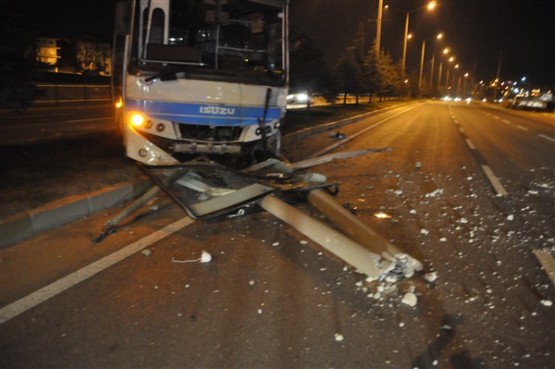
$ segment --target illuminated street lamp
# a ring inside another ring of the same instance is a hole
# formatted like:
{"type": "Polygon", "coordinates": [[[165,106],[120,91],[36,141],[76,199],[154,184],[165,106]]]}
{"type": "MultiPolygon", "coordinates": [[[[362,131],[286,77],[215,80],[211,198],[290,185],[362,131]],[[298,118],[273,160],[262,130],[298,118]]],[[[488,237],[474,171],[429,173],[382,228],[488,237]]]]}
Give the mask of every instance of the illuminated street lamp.
{"type": "MultiPolygon", "coordinates": [[[[406,74],[405,71],[406,62],[407,44],[409,37],[409,24],[410,14],[422,10],[433,11],[437,6],[437,1],[429,1],[425,6],[409,11],[405,11],[397,9],[392,8],[387,5],[384,7],[387,9],[391,9],[405,14],[405,26],[403,44],[402,62],[401,63],[402,77],[404,78],[406,74]]],[[[381,13],[379,10],[379,19],[381,13]]],[[[381,5],[381,0],[380,1],[380,7],[381,5]]],[[[380,25],[381,28],[381,21],[380,25]]]]}

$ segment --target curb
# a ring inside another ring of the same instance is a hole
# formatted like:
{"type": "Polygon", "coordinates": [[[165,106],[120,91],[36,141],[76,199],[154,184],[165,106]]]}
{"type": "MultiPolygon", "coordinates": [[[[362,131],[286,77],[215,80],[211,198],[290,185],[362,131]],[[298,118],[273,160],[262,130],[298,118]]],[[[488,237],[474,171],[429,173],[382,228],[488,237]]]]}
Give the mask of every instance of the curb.
{"type": "MultiPolygon", "coordinates": [[[[105,188],[101,190],[82,195],[71,196],[48,203],[38,208],[17,214],[0,221],[0,249],[10,246],[42,233],[92,214],[96,212],[110,208],[132,199],[144,193],[150,184],[149,179],[136,182],[117,185],[105,188]]],[[[345,126],[359,121],[367,117],[384,112],[396,106],[381,109],[336,121],[304,129],[284,136],[288,143],[293,143],[310,135],[320,133],[331,129],[345,126]]]]}
{"type": "Polygon", "coordinates": [[[0,221],[0,248],[6,247],[60,226],[92,214],[96,212],[110,208],[135,197],[144,192],[149,185],[149,181],[145,180],[137,182],[118,185],[105,188],[101,190],[82,195],[71,196],[48,203],[38,208],[20,213],[0,221]]]}

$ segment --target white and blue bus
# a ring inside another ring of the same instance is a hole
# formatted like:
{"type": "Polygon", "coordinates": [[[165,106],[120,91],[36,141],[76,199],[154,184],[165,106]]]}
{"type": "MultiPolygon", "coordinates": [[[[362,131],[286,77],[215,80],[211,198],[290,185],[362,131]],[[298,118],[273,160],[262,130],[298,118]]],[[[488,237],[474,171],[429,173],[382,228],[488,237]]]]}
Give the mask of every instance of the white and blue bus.
{"type": "Polygon", "coordinates": [[[278,155],[280,143],[280,127],[286,108],[288,76],[288,0],[126,0],[117,2],[115,27],[112,80],[113,97],[117,107],[117,119],[123,132],[127,156],[142,163],[152,166],[176,165],[200,156],[225,160],[239,158],[256,160],[257,155],[278,155]]]}

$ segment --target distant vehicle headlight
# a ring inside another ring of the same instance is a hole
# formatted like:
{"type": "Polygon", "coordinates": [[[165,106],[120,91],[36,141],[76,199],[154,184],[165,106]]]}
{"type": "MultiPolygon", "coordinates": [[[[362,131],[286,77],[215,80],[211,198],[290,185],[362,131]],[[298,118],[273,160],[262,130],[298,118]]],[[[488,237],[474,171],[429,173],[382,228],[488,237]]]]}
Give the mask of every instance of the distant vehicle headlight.
{"type": "Polygon", "coordinates": [[[309,98],[308,94],[303,92],[299,93],[291,94],[287,96],[287,100],[288,102],[297,103],[304,103],[308,102],[309,98]]]}

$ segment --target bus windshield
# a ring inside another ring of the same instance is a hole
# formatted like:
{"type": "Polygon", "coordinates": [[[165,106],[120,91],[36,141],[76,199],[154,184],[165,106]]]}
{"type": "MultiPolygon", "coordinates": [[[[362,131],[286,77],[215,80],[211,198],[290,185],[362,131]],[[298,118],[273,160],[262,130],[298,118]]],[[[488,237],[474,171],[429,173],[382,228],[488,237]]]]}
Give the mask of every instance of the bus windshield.
{"type": "Polygon", "coordinates": [[[136,3],[132,53],[132,61],[137,69],[158,71],[166,66],[178,66],[183,71],[191,70],[208,72],[213,71],[261,72],[274,74],[283,74],[284,69],[284,0],[143,0],[136,3]]]}

